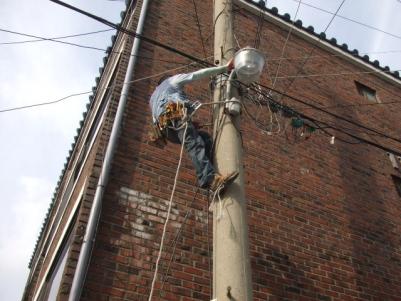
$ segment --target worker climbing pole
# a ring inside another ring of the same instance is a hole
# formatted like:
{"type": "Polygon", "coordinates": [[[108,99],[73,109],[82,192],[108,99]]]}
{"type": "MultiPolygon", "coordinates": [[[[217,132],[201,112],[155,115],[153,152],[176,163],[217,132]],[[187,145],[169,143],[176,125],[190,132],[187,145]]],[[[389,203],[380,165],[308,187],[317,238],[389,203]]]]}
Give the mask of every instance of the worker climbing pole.
{"type": "MultiPolygon", "coordinates": [[[[258,77],[263,67],[263,58],[257,56],[255,61],[252,55],[258,52],[251,48],[246,48],[236,52],[233,41],[232,15],[232,0],[216,0],[214,8],[215,40],[214,62],[221,67],[213,67],[186,74],[180,74],[160,79],[158,84],[150,99],[153,121],[153,138],[182,144],[182,149],[185,148],[193,163],[200,187],[212,189],[213,199],[211,206],[213,213],[213,257],[213,300],[235,300],[252,301],[252,289],[248,241],[248,232],[244,185],[241,135],[239,130],[241,104],[236,79],[250,83],[258,77]],[[191,117],[201,105],[197,102],[192,102],[188,99],[183,90],[184,85],[191,83],[199,79],[206,78],[215,76],[214,107],[214,165],[209,155],[210,149],[209,139],[200,134],[191,121],[191,117]]],[[[149,300],[151,300],[155,279],[154,279],[149,300]]],[[[161,254],[163,243],[163,236],[162,241],[159,254],[161,254]]],[[[158,259],[156,263],[155,276],[157,273],[158,259]]]]}
{"type": "Polygon", "coordinates": [[[183,90],[184,86],[198,80],[226,72],[230,72],[233,68],[233,59],[223,66],[207,68],[190,73],[161,78],[157,86],[150,99],[150,106],[152,111],[153,125],[153,129],[152,140],[162,139],[163,140],[183,144],[195,168],[199,186],[203,188],[208,188],[214,192],[221,194],[228,184],[236,178],[239,173],[235,170],[229,173],[220,174],[215,170],[210,157],[210,149],[211,145],[207,142],[209,139],[198,132],[191,120],[192,116],[201,105],[199,102],[193,102],[189,100],[183,90]],[[186,133],[184,136],[184,129],[186,126],[186,133]]]}

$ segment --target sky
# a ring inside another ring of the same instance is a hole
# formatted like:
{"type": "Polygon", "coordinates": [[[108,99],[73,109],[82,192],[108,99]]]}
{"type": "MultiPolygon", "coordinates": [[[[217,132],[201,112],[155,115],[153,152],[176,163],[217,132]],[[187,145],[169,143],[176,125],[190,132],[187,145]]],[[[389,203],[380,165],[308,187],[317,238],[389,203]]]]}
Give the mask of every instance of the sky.
{"type": "MultiPolygon", "coordinates": [[[[28,273],[28,264],[58,180],[87,103],[89,95],[82,95],[51,105],[0,113],[0,203],[0,300],[12,301],[21,299],[28,273]]],[[[30,40],[25,37],[0,31],[0,112],[9,108],[56,100],[68,95],[91,90],[102,65],[103,52],[79,48],[47,41],[30,43],[5,45],[1,43],[30,40]]],[[[401,3],[396,0],[346,0],[326,32],[328,38],[335,37],[339,44],[347,43],[350,49],[358,49],[360,53],[368,53],[372,59],[378,59],[383,67],[387,65],[393,70],[400,70],[401,39],[345,20],[341,16],[355,20],[395,35],[401,36],[401,22],[397,14],[401,9],[401,3]]],[[[54,37],[109,29],[103,25],[46,0],[1,0],[0,11],[0,28],[45,37],[54,37]]],[[[343,0],[302,0],[297,16],[305,26],[313,25],[317,32],[323,31],[333,16],[304,4],[312,5],[333,12],[337,10],[343,0]]],[[[120,22],[120,13],[125,7],[124,1],[96,0],[86,1],[66,0],[66,2],[115,22],[120,22]]],[[[64,40],[71,42],[105,49],[111,45],[110,36],[115,32],[107,32],[64,40]]],[[[288,12],[294,18],[299,0],[268,0],[268,7],[276,6],[281,14],[288,12]]],[[[206,33],[211,28],[204,27],[206,33]]]]}

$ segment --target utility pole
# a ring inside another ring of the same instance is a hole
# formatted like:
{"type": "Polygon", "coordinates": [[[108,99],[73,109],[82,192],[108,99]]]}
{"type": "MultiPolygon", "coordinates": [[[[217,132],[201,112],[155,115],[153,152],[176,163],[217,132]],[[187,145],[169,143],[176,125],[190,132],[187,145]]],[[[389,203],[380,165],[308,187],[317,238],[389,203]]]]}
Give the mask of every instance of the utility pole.
{"type": "MultiPolygon", "coordinates": [[[[246,301],[252,301],[252,286],[249,255],[248,230],[244,186],[244,179],[242,155],[242,143],[239,131],[240,125],[240,116],[224,115],[224,105],[219,105],[214,111],[215,137],[216,141],[215,154],[215,165],[219,173],[224,175],[237,170],[240,176],[228,187],[220,200],[216,199],[213,206],[213,299],[219,301],[227,300],[246,301]]],[[[215,34],[214,57],[216,63],[225,64],[234,56],[235,52],[232,18],[232,0],[215,0],[214,9],[215,34]]],[[[214,102],[221,102],[225,100],[225,88],[223,79],[216,83],[214,94],[214,102]]],[[[239,99],[238,89],[232,84],[231,95],[239,99]]]]}

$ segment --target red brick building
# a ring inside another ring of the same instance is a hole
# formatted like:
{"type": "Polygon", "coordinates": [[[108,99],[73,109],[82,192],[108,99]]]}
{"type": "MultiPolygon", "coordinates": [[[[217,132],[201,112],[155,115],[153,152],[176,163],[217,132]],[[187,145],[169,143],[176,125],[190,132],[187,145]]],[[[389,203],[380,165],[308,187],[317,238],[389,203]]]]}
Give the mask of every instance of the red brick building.
{"type": "MultiPolygon", "coordinates": [[[[267,62],[261,85],[289,94],[292,98],[273,91],[270,96],[281,105],[278,111],[273,102],[264,102],[254,90],[243,89],[244,104],[249,114],[242,113],[241,135],[243,139],[246,191],[254,300],[401,300],[401,198],[401,177],[398,157],[388,153],[387,149],[399,150],[400,122],[398,111],[401,82],[399,74],[348,49],[346,44],[341,46],[297,22],[293,25],[288,15],[279,15],[276,10],[262,9],[252,2],[236,0],[234,9],[236,38],[239,48],[259,42],[259,49],[266,54],[267,62]],[[367,144],[351,137],[346,132],[373,143],[367,144]]],[[[108,180],[102,194],[100,217],[81,296],[81,300],[147,300],[150,288],[168,203],[179,158],[179,145],[170,145],[163,149],[148,142],[150,118],[148,100],[161,74],[169,70],[169,74],[192,71],[201,67],[184,57],[142,40],[140,46],[108,180]]],[[[104,162],[104,157],[127,70],[134,38],[120,32],[114,39],[98,78],[57,187],[30,264],[31,271],[22,300],[68,300],[91,208],[104,162]]],[[[198,192],[191,162],[184,156],[161,262],[154,300],[211,300],[212,262],[212,223],[206,191],[198,192]]],[[[213,46],[213,1],[196,1],[196,16],[192,0],[152,0],[147,11],[142,35],[196,57],[212,60],[213,46]]],[[[121,25],[136,31],[143,0],[129,3],[121,25]]],[[[189,86],[187,92],[192,99],[208,102],[211,94],[208,80],[189,86]]],[[[210,110],[205,107],[195,117],[207,130],[211,119],[210,110]]],[[[261,87],[265,99],[270,89],[261,87]]]]}

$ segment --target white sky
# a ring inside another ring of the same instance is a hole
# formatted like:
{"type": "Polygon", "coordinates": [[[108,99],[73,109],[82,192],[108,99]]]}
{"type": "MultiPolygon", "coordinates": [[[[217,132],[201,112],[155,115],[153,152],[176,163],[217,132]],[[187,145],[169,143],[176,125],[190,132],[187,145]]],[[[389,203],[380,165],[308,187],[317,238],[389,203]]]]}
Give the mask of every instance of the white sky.
{"type": "MultiPolygon", "coordinates": [[[[0,113],[0,141],[3,141],[0,151],[0,270],[0,300],[17,300],[21,298],[28,272],[27,266],[55,188],[84,111],[89,95],[83,95],[57,104],[17,111],[0,113]]],[[[104,53],[50,42],[27,43],[29,44],[0,45],[0,109],[55,100],[73,93],[91,90],[99,68],[103,65],[102,60],[104,53]]],[[[105,26],[46,0],[2,0],[0,7],[0,28],[47,37],[53,37],[107,29],[105,26]]],[[[347,0],[341,9],[339,14],[379,28],[397,35],[401,35],[401,20],[397,14],[401,8],[401,3],[396,0],[347,0]]],[[[340,44],[347,43],[350,49],[358,49],[360,53],[396,50],[401,50],[401,40],[347,21],[337,17],[327,31],[328,38],[335,37],[340,44]]],[[[120,12],[124,7],[124,2],[101,0],[83,1],[67,0],[71,4],[116,22],[120,22],[120,12]]],[[[332,16],[301,4],[297,18],[303,21],[304,26],[313,25],[317,32],[323,31],[332,16]]],[[[104,48],[110,45],[111,31],[103,34],[67,39],[71,42],[104,48]]],[[[280,13],[288,12],[293,19],[297,6],[297,0],[268,0],[268,7],[277,6],[280,13]]],[[[378,59],[382,66],[389,65],[392,70],[401,69],[401,62],[398,58],[401,52],[397,53],[370,56],[378,59]]],[[[303,0],[303,2],[334,12],[342,1],[339,0],[303,0]]],[[[0,43],[30,39],[0,32],[0,43]]]]}

